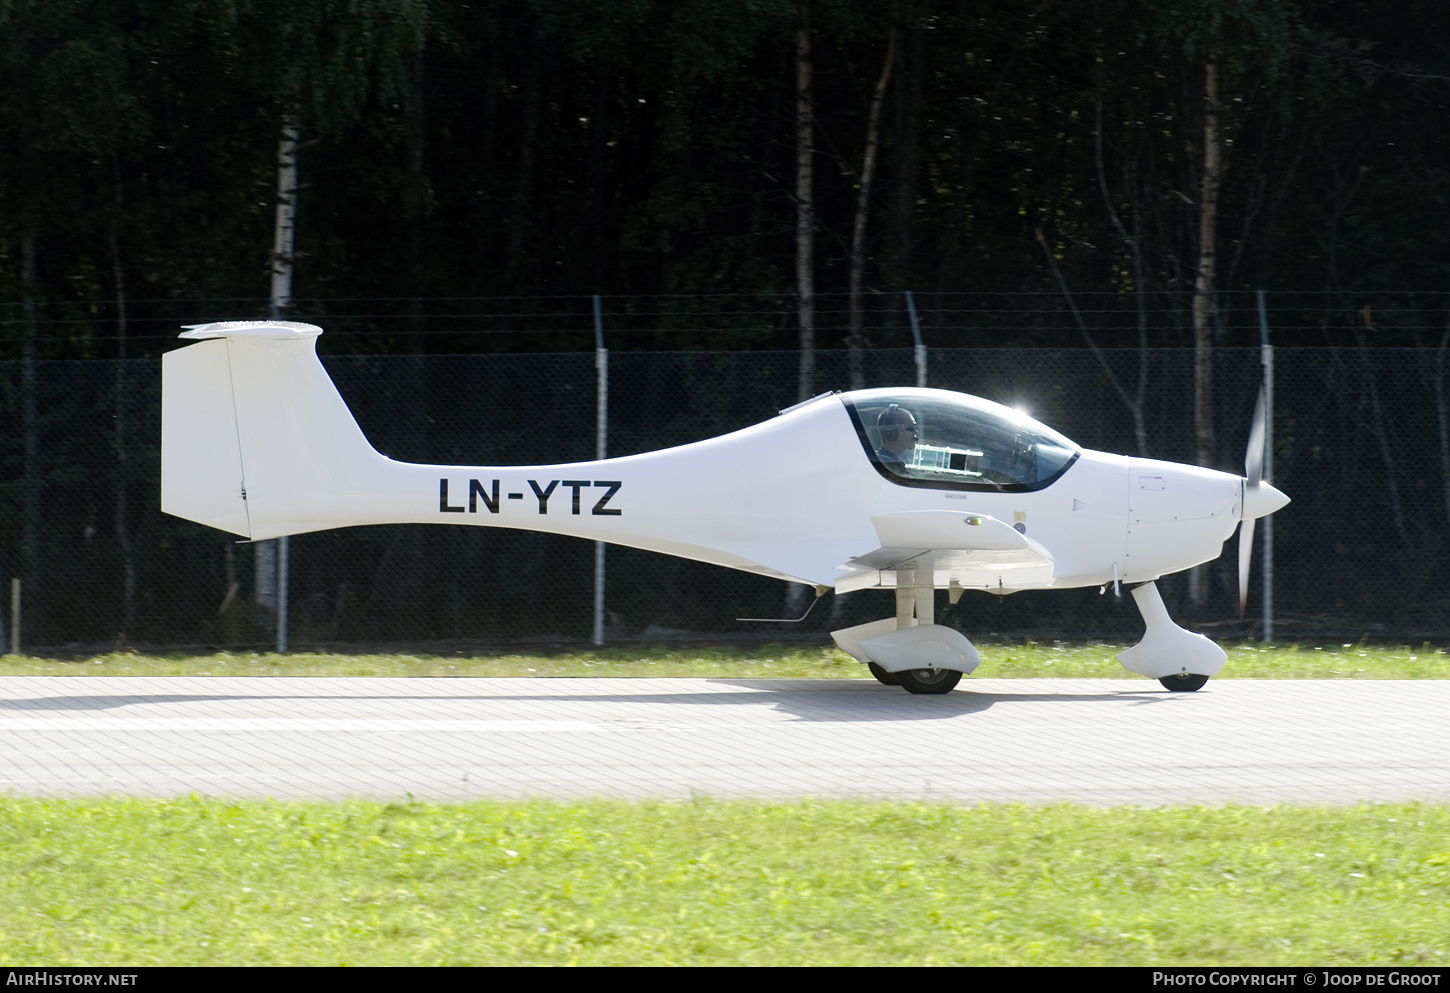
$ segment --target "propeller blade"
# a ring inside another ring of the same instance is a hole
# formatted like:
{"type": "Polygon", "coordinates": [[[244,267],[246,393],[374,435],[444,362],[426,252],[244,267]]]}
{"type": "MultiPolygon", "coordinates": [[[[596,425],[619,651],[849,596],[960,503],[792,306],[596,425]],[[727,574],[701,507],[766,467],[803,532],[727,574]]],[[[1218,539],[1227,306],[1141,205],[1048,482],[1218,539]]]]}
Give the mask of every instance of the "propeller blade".
{"type": "Polygon", "coordinates": [[[1239,596],[1240,618],[1245,615],[1256,518],[1272,513],[1288,503],[1288,498],[1274,487],[1262,481],[1267,429],[1267,411],[1266,388],[1261,384],[1252,420],[1245,460],[1245,480],[1243,493],[1239,539],[1239,596]]]}
{"type": "Polygon", "coordinates": [[[1257,486],[1261,481],[1265,446],[1267,411],[1265,389],[1261,386],[1253,416],[1245,460],[1245,474],[1249,487],[1257,486]]]}
{"type": "Polygon", "coordinates": [[[1255,527],[1255,517],[1245,517],[1240,526],[1239,539],[1239,598],[1240,618],[1244,616],[1247,602],[1249,577],[1255,527]]]}

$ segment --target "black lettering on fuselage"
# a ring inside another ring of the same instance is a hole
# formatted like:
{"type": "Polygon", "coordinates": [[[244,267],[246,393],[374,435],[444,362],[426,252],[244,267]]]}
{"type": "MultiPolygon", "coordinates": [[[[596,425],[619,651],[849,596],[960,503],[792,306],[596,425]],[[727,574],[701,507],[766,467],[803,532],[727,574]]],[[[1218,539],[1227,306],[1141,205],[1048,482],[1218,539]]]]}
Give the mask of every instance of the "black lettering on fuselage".
{"type": "Polygon", "coordinates": [[[576,516],[581,513],[580,496],[580,492],[581,488],[589,486],[590,482],[587,480],[563,480],[561,484],[572,489],[572,508],[571,513],[576,516]]]}
{"type": "Polygon", "coordinates": [[[499,509],[499,483],[497,479],[492,480],[492,492],[485,491],[480,481],[473,478],[470,482],[469,501],[469,513],[477,513],[477,499],[481,496],[487,509],[490,513],[497,513],[499,509]]]}
{"type": "Polygon", "coordinates": [[[539,514],[543,515],[547,513],[547,502],[550,496],[557,486],[560,481],[556,480],[550,481],[546,489],[541,490],[538,485],[534,480],[528,480],[529,484],[537,498],[539,503],[539,514]]]}
{"type": "Polygon", "coordinates": [[[448,504],[448,479],[443,477],[440,481],[439,512],[454,512],[461,513],[466,509],[462,506],[453,507],[448,504]]]}
{"type": "Polygon", "coordinates": [[[622,511],[617,508],[610,508],[606,507],[607,502],[617,493],[622,486],[622,481],[594,481],[594,487],[609,487],[608,491],[598,500],[591,513],[595,515],[621,515],[622,511]]]}
{"type": "MultiPolygon", "coordinates": [[[[526,480],[538,502],[539,515],[547,515],[549,500],[561,484],[571,491],[571,514],[578,517],[582,512],[581,490],[590,486],[606,489],[592,507],[591,514],[598,516],[620,516],[623,510],[607,505],[622,487],[623,481],[551,480],[542,488],[537,480],[526,480]]],[[[479,513],[480,499],[488,514],[499,514],[501,498],[524,499],[524,493],[501,493],[499,479],[490,480],[487,487],[479,479],[470,479],[467,505],[452,506],[449,502],[449,481],[446,477],[439,480],[439,511],[443,513],[479,513]]]]}

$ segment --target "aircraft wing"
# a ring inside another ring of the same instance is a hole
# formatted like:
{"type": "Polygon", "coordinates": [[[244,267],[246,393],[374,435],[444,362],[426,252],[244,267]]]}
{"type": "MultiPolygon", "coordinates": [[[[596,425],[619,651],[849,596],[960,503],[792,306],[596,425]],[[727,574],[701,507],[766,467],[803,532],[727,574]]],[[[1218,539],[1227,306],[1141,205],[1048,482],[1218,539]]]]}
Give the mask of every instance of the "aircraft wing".
{"type": "Polygon", "coordinates": [[[864,588],[896,587],[898,572],[933,573],[933,585],[939,589],[954,585],[966,588],[1007,591],[1040,587],[1050,582],[1055,572],[1052,554],[1043,546],[1002,521],[986,515],[940,510],[928,510],[872,516],[871,520],[881,544],[877,549],[849,559],[834,586],[838,594],[864,588]]]}

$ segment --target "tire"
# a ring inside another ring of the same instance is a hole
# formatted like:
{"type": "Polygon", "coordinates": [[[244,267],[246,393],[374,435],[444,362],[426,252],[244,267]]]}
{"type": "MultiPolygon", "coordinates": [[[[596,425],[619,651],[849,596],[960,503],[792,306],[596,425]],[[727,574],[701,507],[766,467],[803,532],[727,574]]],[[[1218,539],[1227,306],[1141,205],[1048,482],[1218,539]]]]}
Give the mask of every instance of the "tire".
{"type": "Polygon", "coordinates": [[[1196,691],[1207,683],[1209,676],[1190,673],[1183,673],[1159,678],[1160,684],[1170,691],[1179,692],[1189,692],[1196,691]]]}
{"type": "Polygon", "coordinates": [[[901,685],[896,674],[886,671],[876,663],[867,661],[867,664],[871,675],[881,684],[889,686],[896,686],[901,685]]]}
{"type": "Polygon", "coordinates": [[[946,669],[918,669],[902,671],[894,674],[899,684],[910,693],[936,695],[951,692],[962,678],[961,671],[946,669]]]}

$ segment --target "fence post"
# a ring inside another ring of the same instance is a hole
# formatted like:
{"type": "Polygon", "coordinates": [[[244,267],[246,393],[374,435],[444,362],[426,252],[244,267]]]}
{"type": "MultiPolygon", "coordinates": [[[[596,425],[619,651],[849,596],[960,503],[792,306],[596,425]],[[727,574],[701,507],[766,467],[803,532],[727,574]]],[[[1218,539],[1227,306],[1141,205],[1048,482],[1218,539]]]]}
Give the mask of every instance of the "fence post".
{"type": "Polygon", "coordinates": [[[922,341],[919,324],[912,291],[906,289],[904,293],[913,337],[915,363],[916,367],[916,386],[923,389],[927,383],[927,351],[922,341]]]}
{"type": "MultiPolygon", "coordinates": [[[[608,352],[604,345],[601,298],[597,293],[593,298],[593,309],[596,350],[597,390],[597,459],[603,461],[607,456],[608,374],[608,352]]],[[[593,637],[593,645],[600,646],[604,645],[605,559],[606,542],[595,541],[595,583],[593,637]]]]}
{"type": "MultiPolygon", "coordinates": [[[[1258,310],[1261,336],[1261,361],[1265,400],[1265,448],[1263,456],[1262,477],[1263,482],[1270,482],[1272,474],[1273,434],[1273,388],[1274,384],[1273,365],[1273,351],[1269,341],[1264,290],[1260,289],[1257,293],[1258,310]]],[[[1262,640],[1266,643],[1273,641],[1273,516],[1269,515],[1261,520],[1263,538],[1262,549],[1262,604],[1263,626],[1262,640]]]]}

